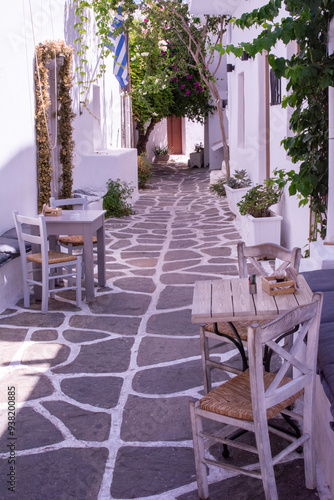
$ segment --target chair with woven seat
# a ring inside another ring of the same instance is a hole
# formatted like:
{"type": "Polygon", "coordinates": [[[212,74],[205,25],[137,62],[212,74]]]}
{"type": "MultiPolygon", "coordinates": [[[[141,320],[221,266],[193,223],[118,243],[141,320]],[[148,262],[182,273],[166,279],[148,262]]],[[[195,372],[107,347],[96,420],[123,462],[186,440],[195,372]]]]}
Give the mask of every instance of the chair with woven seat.
{"type": "Polygon", "coordinates": [[[203,500],[209,498],[207,467],[216,466],[220,468],[262,479],[266,500],[277,500],[277,490],[274,473],[274,466],[293,451],[302,446],[304,450],[305,483],[308,489],[314,489],[316,485],[314,445],[314,414],[313,410],[315,389],[316,366],[320,320],[322,305],[322,293],[315,293],[311,303],[292,309],[264,326],[251,325],[248,329],[248,341],[249,369],[212,390],[200,400],[190,402],[190,407],[199,498],[203,500]],[[209,448],[217,442],[224,446],[244,450],[242,467],[238,466],[232,452],[228,458],[216,460],[209,448]],[[277,422],[280,413],[301,422],[301,434],[296,436],[277,428],[277,423],[270,420],[274,418],[277,422]],[[281,362],[276,374],[263,371],[263,345],[274,350],[281,362]],[[282,334],[299,326],[298,330],[287,350],[274,341],[282,334]],[[235,429],[252,432],[255,436],[255,446],[235,438],[235,429]],[[277,435],[280,440],[276,445],[285,446],[283,439],[289,444],[274,457],[272,456],[269,432],[277,435]],[[250,469],[245,462],[246,452],[258,455],[259,464],[252,464],[250,469]],[[203,419],[215,421],[215,433],[203,431],[203,419]],[[303,409],[297,413],[289,408],[303,394],[303,409]],[[289,371],[293,372],[293,378],[287,377],[289,371]]]}
{"type": "MultiPolygon", "coordinates": [[[[50,198],[50,207],[53,208],[73,206],[77,207],[81,207],[81,209],[86,210],[88,209],[88,205],[87,196],[83,195],[85,196],[75,198],[61,199],[56,199],[53,197],[50,198]]],[[[69,254],[73,254],[73,249],[79,250],[83,250],[84,244],[84,240],[83,235],[71,235],[67,236],[60,235],[57,239],[60,245],[67,249],[69,254]]],[[[97,237],[93,235],[93,245],[97,246],[97,237]]]]}
{"type": "MultiPolygon", "coordinates": [[[[244,348],[247,344],[247,334],[249,322],[245,321],[240,321],[232,323],[223,322],[200,325],[201,350],[203,374],[204,376],[204,389],[206,393],[212,389],[211,372],[215,368],[237,374],[246,370],[248,366],[247,357],[244,348]],[[214,352],[228,342],[231,343],[237,348],[241,358],[241,369],[228,363],[215,360],[210,357],[210,353],[214,352]],[[209,339],[214,340],[215,343],[209,344],[209,339]]],[[[237,248],[239,276],[241,278],[246,278],[250,274],[256,274],[260,276],[265,276],[286,270],[288,266],[292,267],[298,272],[300,263],[301,249],[296,247],[290,250],[278,245],[270,243],[262,244],[254,246],[246,246],[244,242],[238,242],[237,248]],[[275,260],[280,263],[276,270],[269,268],[267,270],[263,264],[275,260]],[[252,265],[252,269],[248,269],[248,262],[252,265]]]]}
{"type": "Polygon", "coordinates": [[[42,300],[41,309],[42,313],[48,313],[48,295],[60,290],[59,288],[55,288],[55,279],[61,278],[62,279],[67,278],[68,282],[68,286],[64,286],[61,290],[66,289],[76,289],[76,303],[79,308],[81,304],[81,269],[82,265],[81,256],[72,255],[62,252],[48,250],[47,234],[45,217],[41,215],[37,217],[30,217],[19,215],[17,211],[13,211],[13,215],[19,244],[22,267],[24,287],[24,307],[30,307],[30,286],[40,286],[42,289],[42,300]],[[29,243],[40,250],[40,252],[28,253],[25,242],[29,243]],[[72,281],[75,277],[75,286],[72,286],[72,281]],[[30,268],[29,263],[33,266],[30,268]]]}

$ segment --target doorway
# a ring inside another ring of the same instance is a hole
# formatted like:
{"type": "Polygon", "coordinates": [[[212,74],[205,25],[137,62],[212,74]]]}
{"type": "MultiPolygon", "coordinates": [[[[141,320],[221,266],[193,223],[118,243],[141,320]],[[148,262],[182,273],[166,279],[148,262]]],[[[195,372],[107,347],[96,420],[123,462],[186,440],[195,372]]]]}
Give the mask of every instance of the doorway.
{"type": "Polygon", "coordinates": [[[182,117],[177,117],[173,116],[167,118],[167,133],[168,147],[171,151],[172,154],[182,154],[182,117]]]}

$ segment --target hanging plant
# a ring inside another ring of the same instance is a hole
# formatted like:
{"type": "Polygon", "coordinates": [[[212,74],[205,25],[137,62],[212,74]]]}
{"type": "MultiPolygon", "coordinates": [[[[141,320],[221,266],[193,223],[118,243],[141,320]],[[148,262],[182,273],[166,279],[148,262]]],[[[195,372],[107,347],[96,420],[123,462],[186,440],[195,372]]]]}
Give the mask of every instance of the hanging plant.
{"type": "Polygon", "coordinates": [[[58,56],[63,56],[63,63],[59,72],[59,80],[57,98],[59,105],[57,131],[57,137],[60,148],[59,160],[62,165],[62,173],[59,180],[63,183],[60,194],[61,198],[71,197],[73,181],[72,177],[74,142],[72,138],[73,134],[72,122],[75,115],[72,110],[72,101],[70,93],[72,85],[72,60],[73,48],[66,45],[64,41],[46,41],[44,44],[40,43],[36,48],[35,83],[36,111],[35,109],[38,179],[39,189],[38,210],[41,211],[44,203],[48,203],[51,195],[51,183],[52,173],[51,156],[50,135],[48,127],[49,115],[49,108],[51,104],[49,92],[49,72],[46,64],[58,56]]]}

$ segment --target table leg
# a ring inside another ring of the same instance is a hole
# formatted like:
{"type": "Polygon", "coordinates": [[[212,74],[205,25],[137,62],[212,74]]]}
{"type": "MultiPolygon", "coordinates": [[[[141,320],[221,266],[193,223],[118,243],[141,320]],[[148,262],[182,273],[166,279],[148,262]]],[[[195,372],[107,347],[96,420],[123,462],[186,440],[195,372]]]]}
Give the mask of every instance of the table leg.
{"type": "Polygon", "coordinates": [[[101,227],[97,231],[97,247],[98,269],[98,282],[99,286],[104,287],[106,283],[106,274],[105,251],[105,231],[104,214],[102,217],[103,222],[101,227]]]}
{"type": "Polygon", "coordinates": [[[93,236],[91,228],[89,225],[85,225],[84,232],[84,265],[85,285],[85,289],[86,301],[89,302],[93,301],[95,297],[94,284],[94,267],[93,244],[93,236]]]}

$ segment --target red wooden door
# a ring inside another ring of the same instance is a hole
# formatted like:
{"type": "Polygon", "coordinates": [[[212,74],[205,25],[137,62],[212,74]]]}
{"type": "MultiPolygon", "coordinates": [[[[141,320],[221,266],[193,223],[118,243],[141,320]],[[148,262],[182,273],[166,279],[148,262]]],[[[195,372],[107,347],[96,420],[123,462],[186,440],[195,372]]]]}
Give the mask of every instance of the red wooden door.
{"type": "Polygon", "coordinates": [[[172,154],[182,154],[182,117],[176,117],[174,116],[167,119],[167,134],[168,146],[172,154]]]}

